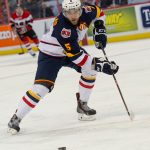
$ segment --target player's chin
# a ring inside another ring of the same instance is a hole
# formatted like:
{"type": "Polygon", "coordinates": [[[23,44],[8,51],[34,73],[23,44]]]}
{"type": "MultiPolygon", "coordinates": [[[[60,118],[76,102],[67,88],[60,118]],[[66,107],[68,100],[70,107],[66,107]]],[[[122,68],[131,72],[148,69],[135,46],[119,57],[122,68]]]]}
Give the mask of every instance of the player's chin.
{"type": "Polygon", "coordinates": [[[79,20],[70,20],[70,21],[73,25],[77,25],[78,21],[79,20]]]}
{"type": "Polygon", "coordinates": [[[78,21],[72,21],[70,22],[74,25],[77,25],[78,21]]]}

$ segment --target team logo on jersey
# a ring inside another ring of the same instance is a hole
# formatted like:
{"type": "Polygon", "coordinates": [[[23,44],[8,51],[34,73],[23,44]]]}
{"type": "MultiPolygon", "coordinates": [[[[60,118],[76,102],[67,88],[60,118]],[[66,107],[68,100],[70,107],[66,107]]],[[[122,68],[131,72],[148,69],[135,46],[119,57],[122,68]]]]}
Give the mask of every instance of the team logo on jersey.
{"type": "Polygon", "coordinates": [[[64,38],[69,38],[71,35],[71,30],[69,29],[63,28],[61,32],[61,36],[64,38]]]}

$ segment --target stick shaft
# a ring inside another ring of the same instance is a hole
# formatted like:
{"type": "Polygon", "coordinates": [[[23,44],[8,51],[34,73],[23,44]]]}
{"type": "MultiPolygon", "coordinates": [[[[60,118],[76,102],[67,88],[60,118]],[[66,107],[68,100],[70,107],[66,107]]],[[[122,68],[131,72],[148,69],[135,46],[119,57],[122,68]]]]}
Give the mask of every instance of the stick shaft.
{"type": "MultiPolygon", "coordinates": [[[[132,117],[130,112],[128,108],[122,93],[120,87],[118,83],[115,75],[113,73],[113,78],[114,80],[120,95],[124,105],[127,113],[131,120],[132,120],[132,117]]],[[[102,49],[105,59],[109,62],[108,58],[104,49],[101,44],[102,49]]]]}
{"type": "Polygon", "coordinates": [[[12,29],[13,34],[16,35],[17,40],[18,38],[19,45],[21,49],[21,53],[19,54],[24,54],[24,52],[25,54],[24,49],[22,45],[21,40],[17,32],[12,29]]]}

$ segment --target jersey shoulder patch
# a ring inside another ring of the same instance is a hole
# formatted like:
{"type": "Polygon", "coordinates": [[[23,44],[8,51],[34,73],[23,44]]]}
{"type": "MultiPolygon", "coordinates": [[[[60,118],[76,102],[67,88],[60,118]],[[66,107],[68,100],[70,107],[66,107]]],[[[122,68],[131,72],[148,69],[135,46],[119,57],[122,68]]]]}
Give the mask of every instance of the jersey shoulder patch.
{"type": "Polygon", "coordinates": [[[58,39],[59,39],[60,42],[71,41],[76,40],[78,37],[77,33],[76,28],[75,28],[68,23],[70,22],[66,22],[68,21],[63,17],[64,16],[60,14],[55,20],[53,23],[53,29],[52,36],[58,39]]]}

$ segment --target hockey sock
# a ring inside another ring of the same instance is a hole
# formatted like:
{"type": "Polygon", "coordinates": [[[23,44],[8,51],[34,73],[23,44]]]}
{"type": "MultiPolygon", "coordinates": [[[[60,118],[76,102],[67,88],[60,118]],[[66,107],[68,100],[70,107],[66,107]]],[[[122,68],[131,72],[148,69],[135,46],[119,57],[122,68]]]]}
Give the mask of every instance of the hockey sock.
{"type": "Polygon", "coordinates": [[[26,47],[28,51],[32,51],[31,44],[29,43],[25,43],[25,47],[26,47]]]}
{"type": "Polygon", "coordinates": [[[79,83],[79,87],[80,99],[81,100],[84,102],[88,102],[90,95],[94,86],[94,84],[96,79],[95,75],[94,77],[85,77],[81,76],[79,83]]]}
{"type": "Polygon", "coordinates": [[[32,39],[36,46],[38,47],[39,46],[39,42],[38,38],[34,38],[32,39]]]}
{"type": "Polygon", "coordinates": [[[16,114],[21,120],[29,111],[31,111],[39,102],[49,91],[49,89],[42,85],[38,84],[34,84],[32,88],[26,92],[26,93],[22,98],[19,103],[18,108],[16,114]]]}

